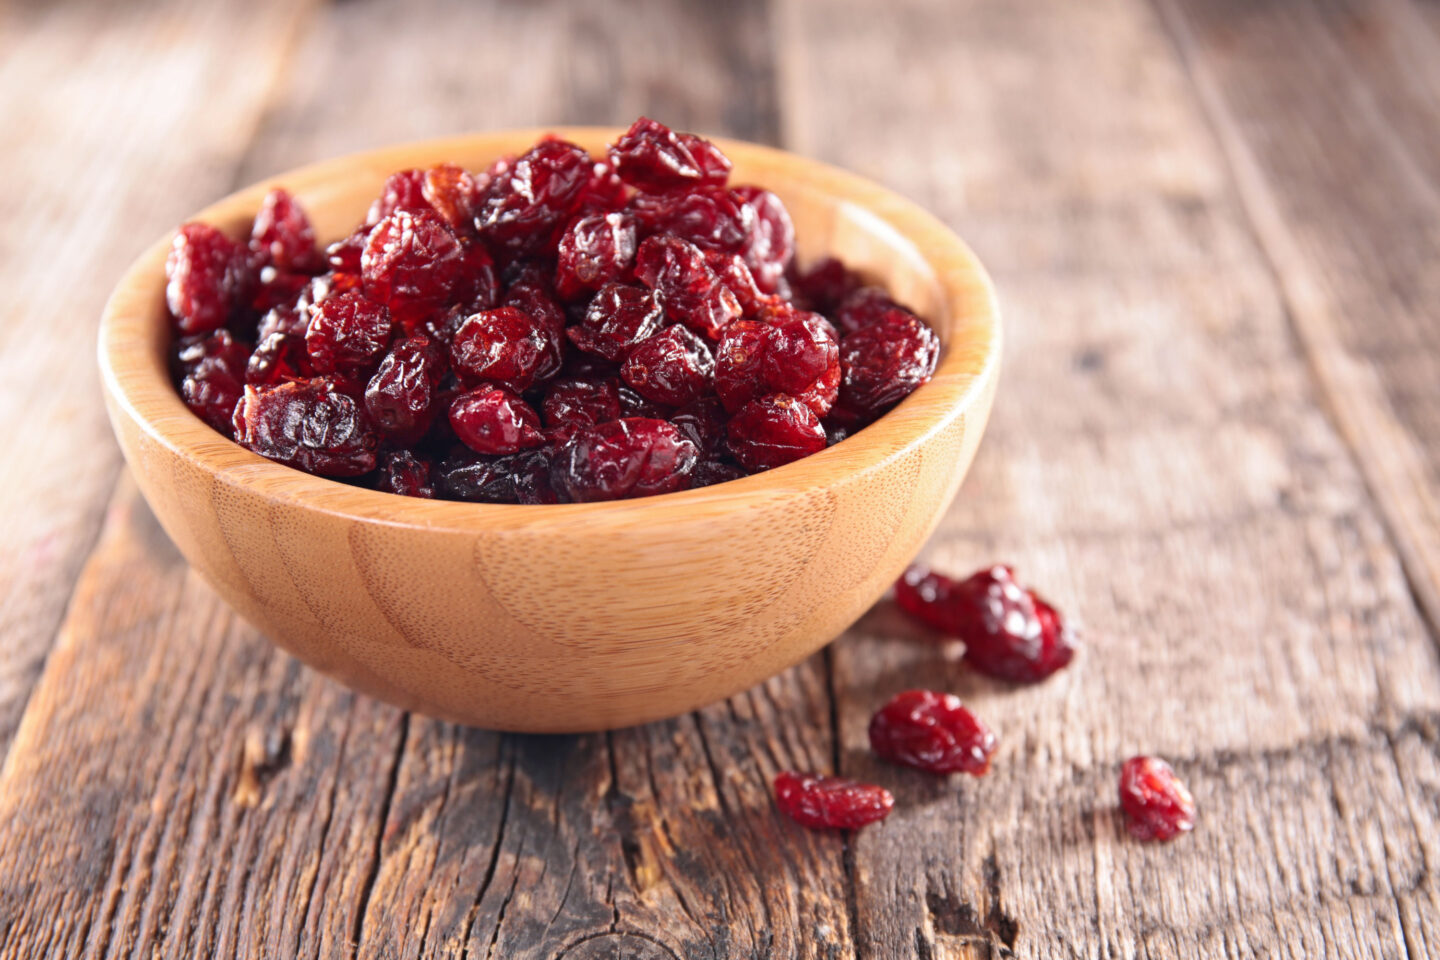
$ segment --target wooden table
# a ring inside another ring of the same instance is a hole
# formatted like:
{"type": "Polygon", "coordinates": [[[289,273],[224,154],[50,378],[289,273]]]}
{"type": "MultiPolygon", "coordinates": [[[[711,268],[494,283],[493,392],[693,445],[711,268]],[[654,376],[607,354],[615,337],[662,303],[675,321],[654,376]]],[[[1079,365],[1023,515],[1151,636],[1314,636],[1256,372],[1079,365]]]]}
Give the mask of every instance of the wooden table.
{"type": "Polygon", "coordinates": [[[54,2],[0,2],[0,438],[0,753],[0,957],[1422,957],[1440,954],[1440,661],[1440,507],[1440,5],[1399,0],[971,0],[640,2],[54,2]],[[886,182],[947,218],[993,268],[1007,314],[1008,357],[993,422],[972,474],[927,556],[958,572],[1004,557],[1087,625],[1088,648],[1073,667],[1037,688],[1009,689],[975,677],[882,604],[821,655],[730,701],[667,723],[587,737],[514,737],[442,724],[353,695],[281,654],[229,612],[180,560],[127,479],[98,402],[92,340],[103,297],[128,260],[187,213],[238,185],[303,162],[391,141],[513,125],[627,122],[644,110],[677,126],[779,144],[886,182]],[[875,764],[865,745],[868,713],[892,691],[926,683],[957,691],[1003,735],[994,773],[945,783],[875,764]],[[893,817],[851,839],[803,832],[774,811],[767,782],[792,764],[882,780],[898,794],[893,817]],[[1202,814],[1195,834],[1167,846],[1141,846],[1126,837],[1113,800],[1118,763],[1137,750],[1168,756],[1194,789],[1202,814]]]}

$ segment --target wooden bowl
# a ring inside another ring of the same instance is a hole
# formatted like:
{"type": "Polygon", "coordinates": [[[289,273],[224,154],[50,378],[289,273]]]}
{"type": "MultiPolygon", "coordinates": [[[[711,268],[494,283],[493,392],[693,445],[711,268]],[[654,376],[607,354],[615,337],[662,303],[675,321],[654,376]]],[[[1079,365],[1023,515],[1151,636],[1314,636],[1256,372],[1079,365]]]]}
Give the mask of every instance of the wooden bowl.
{"type": "MultiPolygon", "coordinates": [[[[802,261],[830,253],[873,275],[934,324],[945,346],[935,378],[881,420],[833,448],[773,471],[716,486],[640,500],[552,506],[487,505],[403,498],[315,477],[264,459],[213,431],[187,410],[168,377],[163,267],[169,235],[142,256],[117,285],[101,322],[99,355],[107,407],[123,452],[150,507],[186,558],[238,612],[305,663],[359,690],[402,707],[469,724],[512,731],[578,732],[619,727],[680,714],[739,692],[808,656],[842,632],[882,595],[936,526],[968,468],[985,425],[997,380],[1002,331],[993,292],[982,266],[956,235],[910,202],[851,174],[767,147],[720,140],[734,164],[734,182],[763,184],[784,199],[795,220],[802,261]]],[[[359,221],[389,172],[450,161],[481,170],[499,155],[523,152],[546,131],[526,129],[403,145],[305,167],[236,193],[196,215],[235,235],[245,230],[266,189],[283,184],[304,203],[322,239],[344,236],[359,221]]],[[[621,131],[580,127],[553,131],[597,153],[621,131]]]]}

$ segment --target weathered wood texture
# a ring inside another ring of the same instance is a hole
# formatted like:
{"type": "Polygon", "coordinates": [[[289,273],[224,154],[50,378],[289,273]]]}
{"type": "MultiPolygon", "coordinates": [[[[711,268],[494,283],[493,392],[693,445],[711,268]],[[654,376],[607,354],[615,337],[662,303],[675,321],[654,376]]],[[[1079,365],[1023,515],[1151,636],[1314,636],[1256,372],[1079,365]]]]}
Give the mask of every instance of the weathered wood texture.
{"type": "Polygon", "coordinates": [[[346,3],[313,11],[279,74],[263,30],[285,34],[290,15],[86,8],[1,7],[0,117],[19,117],[30,85],[74,58],[110,65],[116,78],[67,98],[51,90],[55,141],[27,143],[23,182],[1,187],[13,223],[40,220],[39,196],[149,227],[133,242],[51,228],[48,250],[7,237],[4,331],[1,425],[61,459],[100,446],[81,483],[58,484],[6,467],[7,498],[65,497],[53,510],[10,510],[5,565],[3,659],[18,706],[68,597],[70,608],[0,776],[0,956],[297,956],[1422,957],[1440,952],[1440,664],[1422,609],[1435,612],[1436,329],[1432,321],[1437,13],[1403,3],[894,0],[880,16],[862,0],[646,6],[619,27],[612,5],[426,3],[346,3]],[[1041,687],[1015,691],[976,679],[883,604],[821,657],[695,716],[600,737],[508,737],[441,724],[356,697],[298,667],[231,615],[179,560],[126,482],[72,593],[115,462],[94,409],[72,422],[29,399],[33,382],[84,382],[90,360],[52,350],[34,329],[42,290],[64,289],[63,320],[85,338],[116,261],[230,181],[387,140],[542,121],[621,122],[640,111],[835,161],[905,191],[953,223],[994,270],[1008,314],[1007,367],[987,442],[929,557],[959,570],[1004,556],[1088,624],[1089,649],[1073,668],[1041,687]],[[889,692],[919,682],[955,689],[995,725],[1005,742],[990,777],[945,784],[873,763],[864,745],[869,710],[889,692]],[[852,841],[800,832],[772,810],[765,781],[789,764],[877,778],[897,790],[897,813],[852,841]],[[1195,835],[1163,848],[1129,843],[1113,808],[1117,763],[1140,748],[1170,756],[1196,792],[1203,814],[1195,835]],[[209,139],[169,151],[153,105],[132,102],[160,52],[175,60],[152,79],[209,139]],[[36,188],[60,170],[109,176],[90,205],[36,188]],[[202,84],[173,81],[192,62],[233,105],[227,117],[199,110],[202,84]],[[52,258],[77,243],[98,244],[79,285],[52,258]],[[105,139],[80,150],[83,111],[104,93],[105,139]],[[138,173],[163,160],[167,177],[148,183],[138,173]]]}

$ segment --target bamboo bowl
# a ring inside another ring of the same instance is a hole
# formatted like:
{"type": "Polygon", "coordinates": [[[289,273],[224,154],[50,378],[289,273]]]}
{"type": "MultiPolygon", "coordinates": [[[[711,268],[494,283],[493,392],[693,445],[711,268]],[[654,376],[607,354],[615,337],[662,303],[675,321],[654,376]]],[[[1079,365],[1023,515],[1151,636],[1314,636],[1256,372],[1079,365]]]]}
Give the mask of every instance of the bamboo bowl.
{"type": "MultiPolygon", "coordinates": [[[[838,169],[762,146],[718,140],[735,164],[734,181],[761,183],[782,197],[795,219],[802,260],[831,253],[873,275],[934,324],[945,346],[936,376],[878,422],[835,447],[776,470],[711,487],[634,501],[548,506],[487,505],[411,499],[339,484],[265,460],[216,433],[185,409],[167,374],[163,265],[170,237],[157,242],[125,274],[105,308],[98,354],[109,415],[129,466],[157,518],[190,563],[245,618],[302,661],[352,687],[402,707],[469,724],[512,731],[578,732],[620,727],[683,713],[739,692],[808,656],[842,632],[881,596],[938,523],[970,464],[988,416],[998,374],[1001,326],[988,276],[968,248],[938,221],[897,195],[838,169]]],[[[398,146],[306,167],[236,193],[196,215],[232,233],[243,230],[269,186],[284,185],[302,201],[323,239],[348,233],[392,170],[449,161],[474,169],[531,146],[544,131],[525,129],[398,146]]],[[[620,130],[583,128],[554,131],[595,152],[620,130]]]]}

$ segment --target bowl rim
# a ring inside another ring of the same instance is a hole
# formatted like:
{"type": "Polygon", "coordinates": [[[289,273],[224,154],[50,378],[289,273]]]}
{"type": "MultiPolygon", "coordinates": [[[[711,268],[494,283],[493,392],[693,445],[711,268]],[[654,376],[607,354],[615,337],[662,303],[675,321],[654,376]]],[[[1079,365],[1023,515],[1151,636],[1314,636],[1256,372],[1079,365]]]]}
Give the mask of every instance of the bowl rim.
{"type": "MultiPolygon", "coordinates": [[[[157,303],[163,304],[164,262],[175,231],[169,230],[128,267],[106,303],[99,328],[98,349],[102,383],[114,421],[121,412],[152,442],[202,469],[216,481],[260,493],[269,500],[363,522],[464,533],[521,531],[580,522],[617,530],[645,523],[711,518],[788,495],[810,494],[848,473],[879,468],[913,451],[951,422],[976,406],[997,378],[1002,346],[1001,316],[991,280],[975,254],[954,232],[911,200],[853,173],[773,147],[713,136],[712,140],[741,166],[787,167],[821,192],[839,196],[902,238],[932,270],[952,324],[933,378],[876,421],[843,442],[779,468],[711,486],[638,499],[550,505],[492,504],[407,497],[345,484],[266,459],[212,429],[187,409],[172,383],[165,359],[150,346],[157,303]]],[[[555,126],[502,130],[409,142],[350,154],[285,171],[234,192],[188,218],[226,226],[252,216],[265,192],[279,185],[298,195],[339,181],[359,169],[372,176],[477,153],[501,154],[523,151],[547,133],[584,144],[613,140],[624,128],[555,126]]]]}

